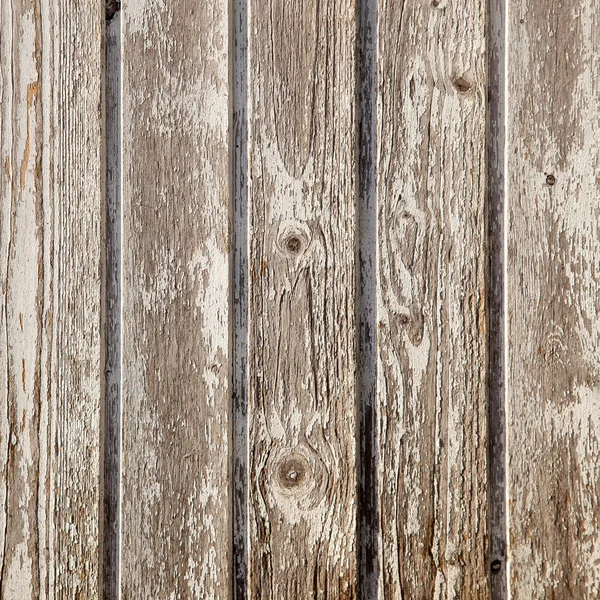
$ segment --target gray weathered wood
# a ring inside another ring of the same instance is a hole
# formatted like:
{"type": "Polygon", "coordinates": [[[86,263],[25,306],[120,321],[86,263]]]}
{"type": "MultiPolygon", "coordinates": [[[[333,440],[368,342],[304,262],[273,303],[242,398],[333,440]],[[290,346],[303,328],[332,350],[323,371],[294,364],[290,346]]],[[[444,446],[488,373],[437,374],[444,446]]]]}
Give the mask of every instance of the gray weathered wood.
{"type": "Polygon", "coordinates": [[[379,513],[377,409],[377,171],[377,111],[378,89],[377,54],[377,0],[362,0],[359,4],[357,93],[358,155],[357,183],[358,193],[357,221],[359,270],[357,307],[358,327],[358,371],[357,375],[359,414],[359,458],[358,469],[359,487],[358,502],[359,582],[358,597],[376,600],[378,596],[380,574],[379,553],[379,513]]]}
{"type": "Polygon", "coordinates": [[[356,599],[357,577],[356,508],[356,332],[355,309],[356,254],[355,11],[351,0],[252,2],[249,11],[249,239],[249,504],[249,598],[293,598],[356,599]]]}
{"type": "Polygon", "coordinates": [[[488,34],[489,57],[488,90],[489,105],[488,109],[489,121],[487,146],[488,150],[488,257],[489,263],[488,296],[488,369],[489,407],[489,499],[490,538],[489,543],[492,600],[507,600],[507,589],[506,456],[505,371],[505,233],[504,213],[505,173],[505,159],[506,79],[505,75],[506,59],[506,0],[490,0],[488,34]]]}
{"type": "Polygon", "coordinates": [[[98,598],[100,583],[100,427],[103,372],[101,317],[103,247],[102,48],[104,17],[103,5],[85,6],[64,1],[2,0],[0,4],[0,165],[0,597],[8,599],[98,598]]]}
{"type": "Polygon", "coordinates": [[[381,525],[381,598],[489,598],[487,552],[487,432],[485,275],[487,270],[485,205],[487,61],[485,37],[487,6],[483,1],[390,2],[379,0],[378,58],[379,80],[378,143],[378,332],[379,486],[381,525]]]}
{"type": "Polygon", "coordinates": [[[123,172],[122,390],[121,598],[198,598],[225,599],[231,596],[230,393],[230,318],[229,31],[228,0],[215,0],[199,3],[132,0],[123,5],[122,60],[123,172]]]}
{"type": "Polygon", "coordinates": [[[596,0],[537,2],[510,0],[508,7],[507,205],[507,315],[508,321],[507,408],[509,523],[509,598],[516,600],[599,598],[600,592],[600,352],[600,273],[600,203],[600,77],[600,14],[596,0]]]}
{"type": "Polygon", "coordinates": [[[105,101],[106,105],[106,215],[106,372],[105,405],[104,466],[104,560],[104,600],[118,600],[119,596],[120,486],[121,432],[121,214],[121,65],[120,38],[121,22],[120,13],[115,12],[107,24],[106,33],[105,101]]]}
{"type": "Polygon", "coordinates": [[[232,129],[230,138],[232,162],[233,223],[232,232],[233,251],[232,288],[232,365],[233,418],[232,429],[233,479],[232,483],[233,517],[233,599],[238,600],[247,600],[248,544],[248,422],[247,418],[248,390],[247,354],[248,346],[248,209],[247,186],[247,134],[248,76],[247,53],[248,32],[247,23],[247,0],[232,0],[231,7],[233,24],[231,45],[232,81],[232,129]]]}

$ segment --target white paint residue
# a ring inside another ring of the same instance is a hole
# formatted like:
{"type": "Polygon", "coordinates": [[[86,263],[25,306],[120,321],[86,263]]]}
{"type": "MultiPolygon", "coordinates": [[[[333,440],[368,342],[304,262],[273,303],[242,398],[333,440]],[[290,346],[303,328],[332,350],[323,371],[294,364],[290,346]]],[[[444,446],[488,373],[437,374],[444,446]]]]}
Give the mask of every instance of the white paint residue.
{"type": "Polygon", "coordinates": [[[209,362],[215,361],[219,352],[227,353],[228,343],[229,313],[229,256],[222,250],[212,236],[205,241],[204,245],[195,252],[189,267],[190,272],[195,274],[198,287],[198,292],[196,298],[196,305],[202,316],[202,323],[201,334],[209,362]]]}

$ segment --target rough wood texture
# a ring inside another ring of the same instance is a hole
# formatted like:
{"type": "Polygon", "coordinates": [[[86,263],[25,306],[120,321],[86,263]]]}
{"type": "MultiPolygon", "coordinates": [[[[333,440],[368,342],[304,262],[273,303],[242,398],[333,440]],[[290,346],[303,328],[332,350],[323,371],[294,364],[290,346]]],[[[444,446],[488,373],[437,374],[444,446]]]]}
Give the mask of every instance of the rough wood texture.
{"type": "Polygon", "coordinates": [[[251,449],[249,463],[249,598],[276,599],[295,598],[356,599],[357,576],[356,517],[356,332],[355,318],[356,242],[355,24],[354,3],[349,0],[307,0],[250,2],[249,41],[249,225],[249,441],[251,449]]]}
{"type": "Polygon", "coordinates": [[[122,6],[123,102],[123,138],[122,431],[121,593],[123,600],[154,598],[229,598],[231,585],[230,406],[230,246],[229,123],[229,24],[227,0],[190,3],[183,1],[131,0],[122,6]]]}
{"type": "Polygon", "coordinates": [[[600,254],[600,156],[598,142],[600,135],[600,15],[596,0],[541,3],[511,0],[509,10],[507,155],[508,249],[507,274],[508,358],[507,399],[509,472],[510,598],[516,600],[597,598],[600,594],[600,407],[600,306],[598,258],[600,254]]]}
{"type": "Polygon", "coordinates": [[[481,1],[388,2],[379,1],[378,223],[379,249],[378,274],[378,361],[379,450],[382,582],[381,597],[422,599],[489,598],[487,567],[487,439],[485,274],[487,269],[485,204],[487,61],[485,38],[486,4],[481,1]]]}
{"type": "Polygon", "coordinates": [[[93,7],[63,2],[3,0],[0,4],[0,114],[1,120],[0,221],[0,597],[26,599],[70,598],[97,599],[99,595],[100,418],[103,372],[101,329],[103,189],[102,137],[102,45],[104,14],[101,4],[93,7]]]}

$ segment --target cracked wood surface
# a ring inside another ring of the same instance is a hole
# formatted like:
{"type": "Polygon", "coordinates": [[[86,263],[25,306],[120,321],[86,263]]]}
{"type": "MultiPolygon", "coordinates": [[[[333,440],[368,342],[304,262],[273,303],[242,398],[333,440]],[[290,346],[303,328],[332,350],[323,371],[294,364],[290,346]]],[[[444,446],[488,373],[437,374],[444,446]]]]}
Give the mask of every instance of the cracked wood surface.
{"type": "Polygon", "coordinates": [[[229,598],[231,570],[230,425],[230,306],[229,63],[228,2],[224,0],[190,3],[183,1],[131,0],[122,7],[122,200],[123,212],[122,235],[122,434],[121,599],[229,598]]]}
{"type": "Polygon", "coordinates": [[[356,599],[357,573],[356,508],[356,359],[355,314],[356,237],[355,30],[355,5],[349,0],[270,1],[249,3],[249,100],[248,135],[249,182],[249,394],[249,597],[274,600],[291,598],[356,599]]]}
{"type": "Polygon", "coordinates": [[[377,408],[379,412],[380,596],[387,599],[398,598],[448,599],[459,598],[489,598],[487,567],[487,512],[486,267],[486,146],[487,64],[485,32],[486,5],[483,1],[380,2],[378,6],[378,262],[377,291],[378,361],[377,408]]]}
{"type": "Polygon", "coordinates": [[[507,396],[509,567],[510,598],[516,600],[599,598],[600,594],[600,377],[600,270],[600,154],[598,142],[600,135],[600,15],[596,0],[532,2],[509,0],[508,36],[507,201],[507,323],[508,331],[507,396]]]}
{"type": "Polygon", "coordinates": [[[100,574],[100,423],[103,371],[101,333],[103,194],[102,127],[102,45],[104,13],[101,3],[94,7],[25,0],[0,1],[0,154],[0,534],[0,597],[8,599],[98,598],[100,574]]]}

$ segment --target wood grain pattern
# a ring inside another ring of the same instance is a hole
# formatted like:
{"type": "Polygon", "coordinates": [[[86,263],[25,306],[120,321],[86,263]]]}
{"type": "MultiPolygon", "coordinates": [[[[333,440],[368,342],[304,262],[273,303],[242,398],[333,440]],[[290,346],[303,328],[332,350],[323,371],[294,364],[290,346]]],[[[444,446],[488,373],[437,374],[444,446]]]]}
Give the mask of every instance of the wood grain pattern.
{"type": "Polygon", "coordinates": [[[510,599],[592,599],[600,596],[600,451],[600,354],[600,296],[599,292],[600,220],[600,152],[598,142],[600,135],[600,14],[595,0],[537,3],[515,0],[509,2],[508,40],[507,175],[508,230],[507,293],[508,339],[507,418],[509,474],[510,599]]]}
{"type": "Polygon", "coordinates": [[[356,343],[355,320],[356,244],[355,22],[354,3],[349,0],[249,2],[249,114],[248,118],[249,202],[249,504],[249,598],[291,598],[356,599],[357,577],[356,514],[356,343]]]}
{"type": "Polygon", "coordinates": [[[103,374],[101,333],[103,191],[102,128],[102,44],[104,16],[103,6],[85,7],[65,2],[2,0],[0,7],[0,114],[1,120],[0,221],[0,597],[26,599],[70,598],[97,599],[100,587],[99,542],[100,512],[100,420],[103,374]]]}
{"type": "Polygon", "coordinates": [[[227,0],[191,4],[184,1],[131,0],[122,7],[123,81],[122,85],[123,139],[122,426],[121,598],[196,598],[229,599],[231,579],[230,411],[230,311],[229,58],[229,21],[227,0]]]}
{"type": "Polygon", "coordinates": [[[487,555],[487,431],[485,278],[487,265],[485,212],[487,59],[485,38],[486,4],[478,0],[462,2],[379,2],[378,221],[378,376],[381,567],[380,598],[489,598],[487,555]]]}

